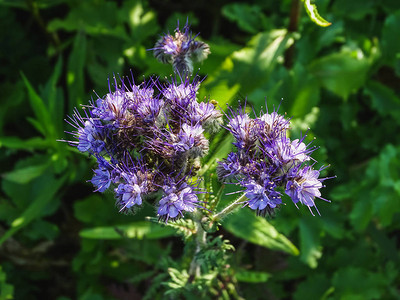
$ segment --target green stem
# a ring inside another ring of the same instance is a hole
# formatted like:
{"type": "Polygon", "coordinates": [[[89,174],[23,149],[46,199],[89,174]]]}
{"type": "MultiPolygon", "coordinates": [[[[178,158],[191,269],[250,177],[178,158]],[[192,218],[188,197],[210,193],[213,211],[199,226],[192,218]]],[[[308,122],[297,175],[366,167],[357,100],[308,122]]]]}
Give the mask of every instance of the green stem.
{"type": "Polygon", "coordinates": [[[200,266],[197,261],[196,257],[198,253],[203,249],[206,244],[206,232],[203,228],[202,224],[201,223],[202,215],[203,214],[199,213],[195,216],[196,232],[196,247],[194,255],[190,265],[189,271],[189,275],[193,277],[198,277],[201,275],[200,270],[200,266]]]}
{"type": "Polygon", "coordinates": [[[212,222],[216,222],[222,219],[238,207],[238,204],[241,204],[246,197],[244,193],[242,196],[241,196],[232,203],[223,209],[223,210],[216,214],[212,216],[211,220],[212,222]]]}

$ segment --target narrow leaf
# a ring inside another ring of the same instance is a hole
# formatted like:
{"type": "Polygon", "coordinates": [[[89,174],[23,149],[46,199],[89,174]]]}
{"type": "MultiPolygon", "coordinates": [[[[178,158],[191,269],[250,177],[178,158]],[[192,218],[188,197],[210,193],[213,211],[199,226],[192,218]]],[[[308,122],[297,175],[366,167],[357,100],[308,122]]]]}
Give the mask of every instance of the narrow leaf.
{"type": "Polygon", "coordinates": [[[65,176],[57,180],[54,179],[48,176],[47,181],[46,188],[41,190],[31,201],[31,203],[21,215],[16,219],[12,222],[11,227],[0,239],[0,245],[9,238],[22,228],[29,224],[33,220],[39,217],[42,213],[46,206],[50,201],[54,199],[58,190],[62,185],[67,177],[65,176]]]}
{"type": "Polygon", "coordinates": [[[21,74],[23,80],[28,91],[28,97],[33,111],[34,111],[36,118],[37,122],[42,125],[43,131],[44,129],[45,134],[49,134],[48,127],[50,123],[51,125],[51,118],[49,113],[42,98],[38,95],[28,80],[22,72],[21,74]]]}
{"type": "Polygon", "coordinates": [[[319,15],[317,8],[315,4],[311,4],[311,0],[303,0],[305,9],[306,9],[307,13],[312,21],[316,24],[322,27],[326,27],[331,25],[332,23],[327,21],[319,15]]]}
{"type": "Polygon", "coordinates": [[[93,228],[85,229],[80,232],[80,236],[84,238],[93,239],[120,239],[124,238],[149,239],[157,239],[172,236],[177,232],[172,228],[163,226],[159,224],[154,223],[145,221],[139,221],[127,225],[123,225],[103,227],[97,227],[93,228]]]}

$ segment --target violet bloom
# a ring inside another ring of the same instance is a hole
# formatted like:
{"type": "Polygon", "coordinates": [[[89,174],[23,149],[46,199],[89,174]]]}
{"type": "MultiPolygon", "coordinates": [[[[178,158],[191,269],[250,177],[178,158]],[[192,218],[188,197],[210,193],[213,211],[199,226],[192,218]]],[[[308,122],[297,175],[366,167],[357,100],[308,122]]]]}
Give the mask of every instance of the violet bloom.
{"type": "Polygon", "coordinates": [[[328,179],[326,178],[319,179],[320,171],[314,169],[310,166],[306,166],[302,168],[296,168],[292,170],[290,174],[286,185],[285,192],[292,200],[295,204],[299,202],[309,207],[311,213],[313,214],[311,208],[315,207],[319,215],[319,212],[314,202],[315,198],[318,198],[327,201],[326,199],[322,198],[319,189],[323,187],[322,181],[328,179]]]}
{"type": "Polygon", "coordinates": [[[274,209],[279,206],[282,202],[280,193],[275,190],[276,186],[275,182],[269,179],[265,179],[261,184],[253,180],[244,181],[241,185],[246,188],[245,194],[248,199],[247,204],[251,209],[256,210],[258,215],[264,215],[267,213],[271,214],[274,209]]]}
{"type": "Polygon", "coordinates": [[[78,131],[79,138],[79,142],[77,147],[79,151],[84,152],[99,153],[105,148],[105,144],[102,137],[103,133],[102,127],[101,123],[97,121],[90,118],[84,123],[84,127],[79,128],[78,131]]]}
{"type": "Polygon", "coordinates": [[[215,133],[220,130],[223,122],[222,115],[220,111],[216,109],[214,104],[210,102],[193,102],[189,108],[188,113],[188,118],[194,123],[200,123],[205,130],[211,133],[215,133]]]}
{"type": "Polygon", "coordinates": [[[315,206],[314,199],[318,198],[323,199],[319,190],[322,186],[321,182],[327,178],[318,178],[321,171],[314,170],[312,166],[307,165],[309,161],[313,160],[310,155],[316,148],[304,143],[306,135],[299,139],[290,140],[287,133],[290,128],[290,120],[283,117],[275,111],[271,113],[262,113],[260,117],[251,118],[244,110],[240,108],[235,112],[230,108],[229,122],[226,127],[236,139],[233,145],[237,148],[237,152],[231,152],[228,157],[220,162],[217,168],[218,179],[224,182],[233,182],[245,188],[244,193],[248,199],[247,204],[259,214],[270,213],[282,203],[281,195],[276,188],[282,188],[295,204],[299,201],[310,208],[315,206]]]}
{"type": "Polygon", "coordinates": [[[205,43],[200,41],[195,41],[196,36],[193,37],[187,22],[182,31],[179,29],[179,22],[174,36],[167,34],[161,37],[157,42],[152,50],[154,50],[154,55],[160,62],[172,64],[175,71],[182,75],[193,73],[193,62],[200,62],[207,58],[208,54],[210,54],[209,46],[205,43]]]}
{"type": "Polygon", "coordinates": [[[112,180],[110,171],[106,169],[101,169],[99,168],[94,170],[95,175],[93,177],[90,181],[96,188],[95,192],[96,191],[103,192],[110,187],[112,180]]]}
{"type": "Polygon", "coordinates": [[[195,187],[190,185],[185,181],[181,179],[181,182],[175,183],[174,179],[168,179],[163,187],[163,197],[160,199],[159,204],[158,213],[159,219],[163,220],[166,222],[171,219],[175,219],[179,218],[183,216],[183,212],[193,212],[195,208],[199,206],[198,201],[199,202],[197,195],[199,192],[195,187]]]}
{"type": "Polygon", "coordinates": [[[135,170],[128,173],[123,172],[122,177],[125,183],[120,183],[116,189],[114,190],[116,195],[117,201],[117,207],[119,207],[121,211],[128,212],[132,211],[132,206],[136,205],[140,206],[142,204],[143,198],[149,191],[149,187],[150,183],[147,179],[146,172],[139,170],[135,170]]]}
{"type": "Polygon", "coordinates": [[[196,97],[199,87],[199,82],[195,79],[191,83],[189,79],[190,78],[186,78],[184,82],[179,84],[175,81],[174,81],[161,90],[163,97],[165,97],[166,101],[169,105],[169,109],[174,112],[186,111],[192,103],[197,102],[196,97]]]}
{"type": "Polygon", "coordinates": [[[222,161],[220,161],[218,166],[217,169],[217,174],[218,178],[220,181],[230,183],[238,179],[237,176],[242,173],[242,167],[239,160],[238,154],[234,152],[230,152],[227,158],[222,161]]]}
{"type": "Polygon", "coordinates": [[[257,139],[257,124],[254,120],[250,118],[248,114],[245,113],[245,108],[239,108],[236,113],[230,109],[232,116],[228,117],[229,121],[227,127],[226,127],[231,133],[236,140],[233,144],[240,150],[248,150],[254,146],[257,139]]]}
{"type": "Polygon", "coordinates": [[[193,158],[203,156],[207,153],[209,148],[208,141],[203,134],[204,129],[198,124],[193,126],[186,124],[182,124],[181,129],[179,133],[176,138],[178,140],[173,145],[177,152],[188,152],[189,156],[193,158]]]}

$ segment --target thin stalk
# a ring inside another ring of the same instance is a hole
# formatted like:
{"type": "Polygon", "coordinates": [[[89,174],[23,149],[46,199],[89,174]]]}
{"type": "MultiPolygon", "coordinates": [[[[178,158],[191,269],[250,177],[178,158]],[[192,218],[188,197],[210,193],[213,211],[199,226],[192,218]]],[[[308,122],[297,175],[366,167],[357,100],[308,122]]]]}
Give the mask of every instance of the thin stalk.
{"type": "Polygon", "coordinates": [[[211,220],[212,222],[216,222],[220,220],[237,208],[239,203],[240,204],[244,202],[243,201],[246,197],[244,193],[242,196],[241,196],[232,203],[226,207],[220,212],[212,216],[211,220]]]}

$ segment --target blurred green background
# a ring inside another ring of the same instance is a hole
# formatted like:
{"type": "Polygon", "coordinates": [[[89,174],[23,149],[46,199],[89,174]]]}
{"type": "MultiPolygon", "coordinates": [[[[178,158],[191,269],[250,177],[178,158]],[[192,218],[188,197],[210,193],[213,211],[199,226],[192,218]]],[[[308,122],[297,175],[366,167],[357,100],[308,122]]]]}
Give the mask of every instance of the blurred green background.
{"type": "MultiPolygon", "coordinates": [[[[87,103],[90,99],[108,92],[107,78],[132,72],[137,83],[152,75],[170,77],[171,67],[157,62],[149,50],[162,33],[173,32],[178,18],[183,24],[188,17],[194,33],[200,32],[200,38],[210,44],[212,55],[201,65],[195,66],[201,76],[207,75],[201,86],[199,98],[215,99],[223,109],[246,98],[256,111],[281,104],[279,112],[292,116],[293,135],[299,136],[309,128],[309,140],[321,148],[313,154],[318,165],[331,164],[323,176],[337,175],[336,179],[328,180],[322,193],[331,203],[316,200],[321,216],[312,217],[305,206],[297,210],[288,200],[273,219],[262,220],[245,210],[227,219],[218,233],[230,240],[236,250],[229,254],[229,275],[209,299],[225,299],[223,290],[234,284],[238,295],[246,299],[400,299],[399,253],[400,229],[400,2],[396,0],[320,0],[315,2],[321,15],[333,24],[324,28],[312,23],[299,0],[265,1],[196,1],[0,0],[0,155],[1,177],[0,206],[0,299],[164,299],[168,267],[187,268],[184,243],[181,237],[144,219],[155,215],[155,208],[148,203],[133,216],[120,215],[115,207],[112,193],[92,193],[93,187],[87,182],[92,176],[93,160],[58,140],[72,138],[63,132],[74,130],[63,121],[75,106],[87,103]]],[[[223,140],[219,135],[220,141],[206,160],[222,159],[230,149],[230,140],[223,140]]]]}

